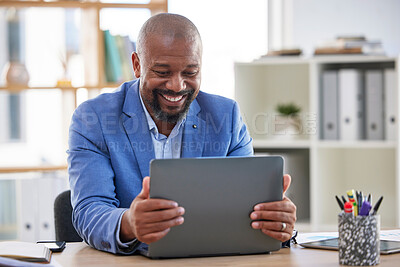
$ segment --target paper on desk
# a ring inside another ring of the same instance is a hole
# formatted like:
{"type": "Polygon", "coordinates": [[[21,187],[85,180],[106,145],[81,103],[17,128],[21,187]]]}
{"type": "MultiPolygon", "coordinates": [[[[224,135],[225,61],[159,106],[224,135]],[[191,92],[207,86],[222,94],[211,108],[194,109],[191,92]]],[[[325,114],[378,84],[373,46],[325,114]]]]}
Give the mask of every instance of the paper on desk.
{"type": "MultiPolygon", "coordinates": [[[[333,238],[338,237],[338,232],[315,232],[313,233],[299,233],[296,239],[299,244],[307,242],[315,241],[333,238]]],[[[387,240],[400,241],[400,229],[395,229],[397,230],[381,230],[380,233],[380,239],[383,240],[387,240]]]]}
{"type": "Polygon", "coordinates": [[[4,257],[0,257],[0,266],[5,266],[18,267],[22,266],[27,267],[63,267],[53,259],[53,256],[52,258],[50,262],[51,263],[35,263],[31,262],[23,261],[18,260],[4,257]]]}
{"type": "Polygon", "coordinates": [[[336,232],[316,232],[312,233],[298,233],[298,235],[296,238],[296,239],[299,244],[307,242],[315,241],[333,238],[338,237],[338,233],[336,232]]]}
{"type": "Polygon", "coordinates": [[[387,240],[400,241],[400,229],[395,229],[397,230],[381,230],[380,233],[380,239],[383,240],[387,240]]]}

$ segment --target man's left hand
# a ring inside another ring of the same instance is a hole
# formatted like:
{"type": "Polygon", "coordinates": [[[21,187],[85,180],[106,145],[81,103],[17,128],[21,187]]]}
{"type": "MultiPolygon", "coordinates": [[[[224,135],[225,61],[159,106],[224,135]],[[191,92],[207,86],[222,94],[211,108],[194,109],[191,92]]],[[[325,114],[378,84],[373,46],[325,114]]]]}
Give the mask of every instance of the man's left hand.
{"type": "Polygon", "coordinates": [[[283,242],[289,240],[292,236],[292,234],[296,220],[296,207],[292,201],[284,195],[289,187],[291,182],[291,176],[286,174],[283,178],[283,200],[274,202],[262,203],[257,204],[254,208],[254,211],[250,214],[250,218],[254,220],[251,225],[255,229],[259,229],[265,234],[283,242]]]}

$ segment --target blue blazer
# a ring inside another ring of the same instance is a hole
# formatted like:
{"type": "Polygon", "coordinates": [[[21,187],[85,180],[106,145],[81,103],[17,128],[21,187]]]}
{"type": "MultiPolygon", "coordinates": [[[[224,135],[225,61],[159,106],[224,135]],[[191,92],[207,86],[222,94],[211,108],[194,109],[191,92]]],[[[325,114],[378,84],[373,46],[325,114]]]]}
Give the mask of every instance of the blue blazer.
{"type": "MultiPolygon", "coordinates": [[[[131,203],[141,190],[143,177],[149,176],[149,163],[155,156],[153,145],[145,114],[139,98],[139,80],[123,83],[115,92],[104,94],[81,104],[74,113],[69,132],[68,167],[71,190],[71,200],[73,208],[73,223],[80,236],[90,245],[98,249],[114,253],[124,253],[117,245],[116,234],[123,212],[130,207],[131,203]]],[[[252,140],[241,118],[238,106],[235,101],[219,96],[199,92],[198,96],[191,104],[185,121],[182,143],[182,157],[253,156],[252,140]]]]}

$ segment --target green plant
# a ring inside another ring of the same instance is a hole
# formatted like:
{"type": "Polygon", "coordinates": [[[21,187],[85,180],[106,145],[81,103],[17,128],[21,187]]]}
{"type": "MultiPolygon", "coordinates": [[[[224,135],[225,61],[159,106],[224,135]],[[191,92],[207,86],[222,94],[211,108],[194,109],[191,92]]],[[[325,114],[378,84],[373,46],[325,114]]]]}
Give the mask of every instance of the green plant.
{"type": "Polygon", "coordinates": [[[292,102],[290,103],[281,103],[276,106],[276,111],[279,113],[283,115],[288,115],[286,116],[292,115],[296,115],[301,111],[301,107],[296,104],[292,102]]]}

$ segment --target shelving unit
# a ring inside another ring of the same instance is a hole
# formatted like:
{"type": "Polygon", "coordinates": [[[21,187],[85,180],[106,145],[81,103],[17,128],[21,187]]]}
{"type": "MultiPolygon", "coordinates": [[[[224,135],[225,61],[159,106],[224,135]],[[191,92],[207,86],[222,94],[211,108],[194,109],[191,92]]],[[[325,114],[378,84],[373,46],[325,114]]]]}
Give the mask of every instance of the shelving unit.
{"type": "MultiPolygon", "coordinates": [[[[84,56],[85,69],[84,70],[85,84],[77,86],[28,86],[0,85],[0,91],[5,91],[15,93],[30,90],[61,90],[64,99],[63,116],[64,124],[63,132],[68,133],[69,119],[78,103],[77,95],[77,91],[82,88],[88,90],[89,98],[93,97],[99,94],[101,89],[106,88],[116,88],[120,84],[109,84],[105,82],[104,65],[104,43],[102,31],[100,27],[101,13],[103,9],[115,8],[130,9],[149,9],[152,15],[162,12],[168,12],[168,0],[151,0],[147,3],[108,3],[104,1],[97,0],[73,1],[62,0],[58,1],[30,0],[21,1],[17,0],[5,0],[0,2],[0,8],[5,8],[12,7],[20,9],[35,8],[64,8],[62,9],[73,8],[80,9],[82,13],[81,31],[86,33],[81,45],[81,52],[84,56]]],[[[67,134],[62,142],[67,145],[67,134]]],[[[42,166],[33,166],[40,171],[42,166]]],[[[45,170],[52,166],[43,166],[43,170],[45,170]]],[[[126,27],[136,27],[130,25],[126,27]]],[[[31,168],[30,165],[25,168],[31,168]]],[[[141,25],[136,26],[141,28],[141,25]]],[[[22,170],[25,167],[21,166],[22,170]]]]}
{"type": "MultiPolygon", "coordinates": [[[[151,0],[146,3],[139,4],[133,3],[108,3],[97,0],[82,0],[74,1],[70,0],[52,1],[35,0],[15,1],[4,0],[0,2],[0,8],[6,8],[13,7],[18,9],[43,8],[80,9],[81,22],[79,30],[81,31],[80,48],[80,53],[83,57],[84,65],[84,83],[72,86],[52,86],[45,82],[42,86],[36,83],[32,86],[0,85],[0,90],[12,93],[30,92],[52,93],[56,91],[61,92],[62,104],[62,113],[60,119],[62,123],[62,138],[60,142],[67,148],[68,129],[72,114],[78,103],[78,91],[85,88],[88,92],[88,98],[94,97],[99,94],[102,89],[109,88],[116,88],[120,84],[109,84],[105,82],[104,63],[104,43],[101,22],[101,12],[106,9],[122,9],[126,10],[141,9],[148,9],[152,15],[162,12],[168,12],[168,0],[151,0]]],[[[8,230],[18,228],[18,239],[25,241],[48,240],[54,240],[53,202],[57,194],[69,188],[65,172],[67,168],[66,162],[58,165],[50,165],[45,163],[37,166],[0,166],[1,179],[10,179],[15,180],[18,226],[0,225],[0,233],[8,230]]],[[[142,25],[129,25],[125,27],[135,27],[139,29],[142,25]]]]}
{"type": "MultiPolygon", "coordinates": [[[[399,57],[351,55],[349,56],[323,56],[311,58],[299,58],[295,57],[279,58],[268,58],[248,63],[235,63],[235,97],[239,104],[245,121],[254,140],[255,153],[264,153],[294,155],[299,149],[303,151],[303,163],[295,164],[296,168],[291,168],[294,191],[293,199],[297,206],[303,206],[298,212],[301,225],[307,225],[307,230],[337,230],[337,215],[339,211],[334,195],[343,195],[350,189],[361,190],[368,193],[372,193],[376,200],[381,195],[385,196],[380,210],[382,227],[400,227],[400,176],[399,135],[395,141],[378,141],[360,140],[356,141],[326,140],[320,140],[320,79],[322,71],[328,69],[356,68],[361,69],[395,69],[397,77],[397,90],[399,90],[399,57]],[[275,122],[275,106],[282,102],[294,102],[302,107],[301,117],[303,122],[301,132],[290,140],[281,140],[274,132],[275,122]],[[299,190],[296,186],[308,184],[309,196],[303,195],[308,191],[303,188],[299,190]]],[[[396,99],[398,107],[400,99],[396,99]]],[[[399,118],[399,110],[396,117],[399,118]]]]}

